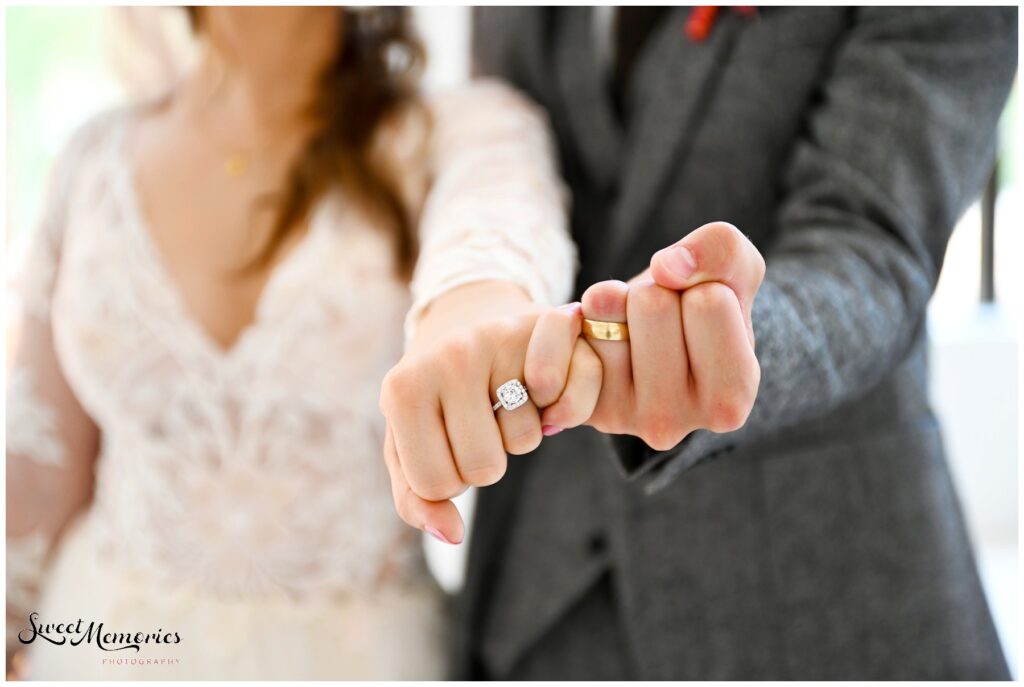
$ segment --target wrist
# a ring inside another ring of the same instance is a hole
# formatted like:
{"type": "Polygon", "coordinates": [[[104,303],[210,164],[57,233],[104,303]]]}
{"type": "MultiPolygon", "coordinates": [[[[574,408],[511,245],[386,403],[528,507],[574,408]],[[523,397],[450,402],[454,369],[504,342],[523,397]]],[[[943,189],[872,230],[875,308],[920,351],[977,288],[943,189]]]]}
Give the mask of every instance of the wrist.
{"type": "Polygon", "coordinates": [[[544,307],[532,301],[526,290],[516,284],[507,281],[491,280],[470,283],[451,289],[432,301],[422,313],[416,326],[416,332],[409,345],[410,352],[429,347],[432,342],[458,328],[494,319],[513,317],[541,311],[544,307]]]}

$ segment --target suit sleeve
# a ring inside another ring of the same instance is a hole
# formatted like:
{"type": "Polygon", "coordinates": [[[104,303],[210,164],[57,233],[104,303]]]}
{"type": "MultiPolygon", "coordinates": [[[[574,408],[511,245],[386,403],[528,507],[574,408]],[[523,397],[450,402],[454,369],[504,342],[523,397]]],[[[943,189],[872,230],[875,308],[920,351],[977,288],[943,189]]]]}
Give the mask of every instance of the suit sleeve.
{"type": "Polygon", "coordinates": [[[644,478],[648,491],[655,491],[704,458],[819,416],[868,391],[904,361],[923,326],[951,230],[984,181],[993,161],[996,126],[1018,63],[1016,8],[872,8],[858,9],[822,88],[822,96],[808,116],[805,134],[797,141],[784,177],[784,197],[777,214],[778,238],[766,253],[767,274],[751,312],[762,375],[758,397],[745,427],[729,434],[695,431],[673,450],[657,453],[631,437],[609,437],[626,479],[644,478]]]}

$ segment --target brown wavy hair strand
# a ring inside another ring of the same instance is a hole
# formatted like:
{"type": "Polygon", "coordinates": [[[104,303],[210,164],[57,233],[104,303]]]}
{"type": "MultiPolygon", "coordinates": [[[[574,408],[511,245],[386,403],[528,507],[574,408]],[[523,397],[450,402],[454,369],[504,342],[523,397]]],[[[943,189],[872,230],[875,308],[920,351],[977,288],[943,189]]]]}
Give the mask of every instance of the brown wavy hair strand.
{"type": "MultiPolygon", "coordinates": [[[[286,176],[285,188],[270,201],[277,211],[267,241],[247,269],[263,268],[270,264],[286,239],[302,225],[315,201],[334,184],[339,184],[348,196],[393,233],[399,275],[408,280],[417,254],[414,219],[403,201],[395,173],[401,170],[389,169],[374,157],[374,136],[381,124],[404,107],[415,104],[417,81],[426,57],[421,43],[412,30],[408,9],[399,7],[340,9],[341,39],[337,55],[325,68],[310,112],[317,127],[286,176]]],[[[194,31],[202,30],[196,6],[186,8],[194,31]]]]}

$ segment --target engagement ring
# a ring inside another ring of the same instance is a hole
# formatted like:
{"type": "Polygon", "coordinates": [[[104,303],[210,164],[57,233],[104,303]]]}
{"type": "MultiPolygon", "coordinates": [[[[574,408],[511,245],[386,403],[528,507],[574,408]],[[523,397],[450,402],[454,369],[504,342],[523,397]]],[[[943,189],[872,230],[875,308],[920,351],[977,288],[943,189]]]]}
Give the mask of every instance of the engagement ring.
{"type": "Polygon", "coordinates": [[[529,398],[526,388],[518,379],[512,379],[501,385],[496,391],[496,395],[499,400],[494,404],[492,409],[496,412],[499,408],[504,407],[507,411],[511,411],[525,404],[529,398]]]}

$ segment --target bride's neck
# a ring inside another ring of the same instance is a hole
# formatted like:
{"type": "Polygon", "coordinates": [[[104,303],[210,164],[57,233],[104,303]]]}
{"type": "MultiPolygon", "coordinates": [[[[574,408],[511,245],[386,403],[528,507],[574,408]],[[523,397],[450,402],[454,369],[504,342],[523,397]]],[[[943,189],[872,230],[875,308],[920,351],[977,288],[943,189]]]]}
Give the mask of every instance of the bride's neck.
{"type": "Polygon", "coordinates": [[[179,93],[179,104],[191,118],[229,122],[232,135],[239,138],[256,140],[303,127],[308,121],[309,108],[313,104],[317,90],[319,73],[311,69],[306,73],[288,73],[277,67],[262,68],[258,65],[241,65],[231,62],[211,48],[207,48],[192,75],[183,83],[179,93]]]}

